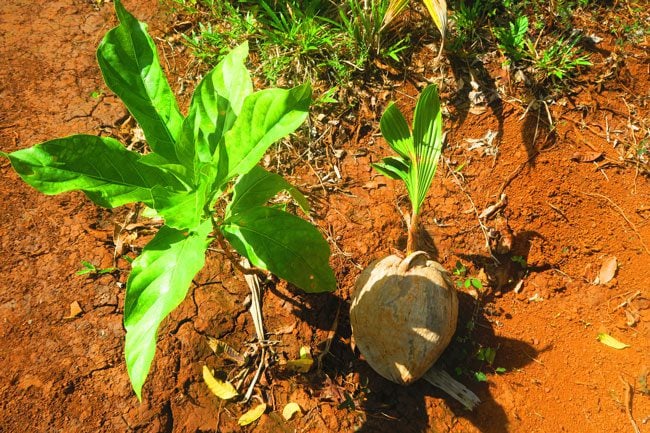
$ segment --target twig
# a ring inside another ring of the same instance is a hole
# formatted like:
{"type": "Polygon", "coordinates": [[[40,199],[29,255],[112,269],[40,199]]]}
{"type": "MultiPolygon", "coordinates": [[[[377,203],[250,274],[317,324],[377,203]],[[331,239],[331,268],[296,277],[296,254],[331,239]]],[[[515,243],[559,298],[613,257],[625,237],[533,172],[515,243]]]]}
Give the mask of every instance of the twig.
{"type": "Polygon", "coordinates": [[[625,410],[629,420],[635,433],[640,433],[640,430],[633,417],[632,412],[632,406],[633,390],[631,385],[620,375],[619,377],[621,381],[625,387],[625,394],[624,398],[625,410]]]}
{"type": "Polygon", "coordinates": [[[539,151],[536,150],[528,159],[519,165],[503,183],[500,188],[497,194],[500,197],[504,192],[507,186],[512,182],[525,166],[529,164],[533,159],[539,155],[539,151]]]}
{"type": "Polygon", "coordinates": [[[620,304],[612,311],[615,311],[621,308],[625,307],[630,304],[631,301],[638,296],[641,295],[641,291],[639,290],[637,290],[637,291],[620,304]]]}
{"type": "Polygon", "coordinates": [[[583,192],[582,194],[593,197],[597,197],[602,198],[608,201],[620,214],[623,218],[629,225],[639,239],[646,253],[650,255],[650,251],[644,241],[641,235],[636,227],[629,219],[625,214],[621,208],[612,200],[608,197],[604,195],[597,193],[587,193],[583,192]]]}
{"type": "Polygon", "coordinates": [[[246,276],[249,275],[254,275],[260,278],[267,278],[267,273],[262,269],[255,267],[251,266],[245,267],[240,264],[235,256],[231,252],[224,240],[223,236],[219,230],[215,230],[215,238],[221,250],[226,257],[233,265],[236,269],[246,276]]]}
{"type": "MultiPolygon", "coordinates": [[[[251,291],[251,302],[250,311],[252,318],[258,341],[258,344],[262,344],[265,338],[264,333],[261,308],[261,292],[259,284],[259,280],[257,276],[252,274],[244,274],[245,280],[251,291]]],[[[244,401],[248,401],[251,397],[256,384],[262,371],[265,361],[266,350],[263,346],[260,355],[260,362],[256,372],[250,384],[244,397],[244,401]]],[[[250,268],[250,264],[246,258],[242,258],[240,265],[245,269],[250,268]]]]}
{"type": "Polygon", "coordinates": [[[561,209],[555,206],[549,202],[545,203],[552,209],[556,212],[567,222],[569,222],[569,220],[568,218],[561,209]]]}
{"type": "Polygon", "coordinates": [[[437,366],[433,366],[424,374],[423,379],[446,392],[465,407],[469,410],[472,410],[482,402],[474,393],[443,370],[439,369],[437,366]]]}
{"type": "Polygon", "coordinates": [[[495,258],[490,247],[489,239],[489,235],[486,227],[481,220],[478,210],[470,194],[466,191],[454,170],[452,170],[448,163],[446,159],[443,159],[447,168],[454,178],[458,186],[461,190],[467,197],[470,203],[475,214],[480,227],[485,239],[486,247],[491,256],[496,262],[496,263],[500,263],[496,257],[495,258]]]}
{"type": "Polygon", "coordinates": [[[335,318],[327,336],[325,346],[323,352],[319,355],[317,359],[318,363],[318,371],[322,370],[322,365],[323,359],[326,355],[330,353],[330,348],[336,334],[336,331],[338,327],[338,322],[340,314],[341,306],[341,302],[339,302],[335,318]]]}
{"type": "Polygon", "coordinates": [[[456,172],[449,167],[449,164],[446,159],[443,159],[447,168],[456,181],[456,183],[460,189],[466,196],[472,206],[476,219],[485,239],[485,246],[490,254],[490,256],[495,262],[500,264],[499,260],[492,253],[492,248],[490,248],[490,236],[488,233],[487,228],[481,219],[478,210],[475,205],[471,195],[465,189],[456,172]]]}

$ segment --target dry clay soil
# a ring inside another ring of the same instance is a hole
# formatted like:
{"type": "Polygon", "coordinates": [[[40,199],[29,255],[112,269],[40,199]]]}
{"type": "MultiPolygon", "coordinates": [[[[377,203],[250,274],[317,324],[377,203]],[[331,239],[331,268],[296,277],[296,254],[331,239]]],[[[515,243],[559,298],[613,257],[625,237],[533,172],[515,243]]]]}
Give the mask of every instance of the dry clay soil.
{"type": "MultiPolygon", "coordinates": [[[[0,432],[205,432],[209,431],[304,432],[635,432],[650,432],[650,399],[646,382],[650,365],[650,183],[636,166],[621,159],[620,147],[633,142],[631,123],[648,122],[648,45],[634,46],[614,68],[607,62],[615,46],[607,37],[593,55],[592,79],[609,72],[600,86],[587,82],[575,97],[551,107],[557,134],[535,133],[538,109],[525,114],[519,103],[507,103],[462,115],[450,104],[448,147],[421,218],[440,262],[449,270],[460,260],[472,275],[484,278],[487,289],[478,295],[462,288],[458,334],[441,362],[479,396],[483,403],[472,413],[426,382],[404,388],[387,382],[374,373],[353,348],[347,311],[351,289],[361,267],[404,246],[404,188],[375,174],[369,164],[390,153],[376,129],[384,103],[368,107],[358,124],[339,124],[355,133],[335,135],[326,145],[345,152],[312,169],[288,174],[315,202],[314,220],[329,237],[339,289],[328,295],[302,295],[280,282],[264,292],[265,327],[273,340],[276,359],[263,373],[255,394],[269,405],[266,415],[248,427],[238,427],[237,418],[252,404],[222,403],[208,391],[201,378],[203,364],[231,373],[236,367],[211,353],[206,337],[218,337],[240,350],[253,340],[254,333],[244,300],[249,289],[218,253],[212,253],[185,301],[161,327],[157,355],[140,403],[131,391],[124,363],[122,314],[127,264],[119,260],[120,273],[92,279],[75,275],[83,259],[105,268],[113,264],[113,227],[124,220],[126,212],[99,209],[79,193],[45,197],[23,183],[4,159],[0,164],[0,432]],[[495,202],[503,189],[509,201],[485,226],[513,239],[512,251],[500,257],[500,265],[490,258],[476,214],[495,202]],[[329,336],[332,342],[320,368],[305,374],[287,371],[282,362],[296,358],[301,345],[320,355],[329,336]],[[482,138],[488,130],[499,131],[497,159],[468,148],[467,138],[482,138]],[[614,257],[618,266],[615,278],[605,284],[594,284],[602,265],[614,257]],[[474,360],[472,351],[481,346],[498,350],[492,367],[474,360]],[[303,413],[285,422],[278,414],[289,400],[299,403],[303,413]],[[598,333],[607,333],[630,346],[621,351],[598,342],[598,333]],[[315,175],[333,171],[334,163],[340,175],[322,185],[315,175]],[[596,151],[604,154],[597,162],[582,162],[574,157],[596,151]],[[485,371],[488,382],[475,381],[473,371],[485,371]],[[66,319],[75,301],[83,312],[66,319]],[[469,160],[457,177],[449,169],[469,160]],[[527,259],[527,268],[511,260],[515,255],[527,259]]],[[[105,89],[93,54],[99,40],[115,23],[111,3],[96,8],[91,2],[3,0],[0,6],[0,150],[7,152],[73,133],[106,134],[126,119],[121,103],[107,91],[98,98],[91,93],[105,89]]],[[[161,48],[170,21],[155,0],[124,2],[141,21],[147,21],[161,48]]],[[[413,107],[414,86],[407,84],[387,96],[409,112],[413,107]]],[[[172,86],[179,91],[184,64],[170,55],[165,59],[172,86]]],[[[453,88],[446,89],[442,100],[455,101],[453,88]]],[[[146,239],[146,225],[133,244],[146,239]]]]}

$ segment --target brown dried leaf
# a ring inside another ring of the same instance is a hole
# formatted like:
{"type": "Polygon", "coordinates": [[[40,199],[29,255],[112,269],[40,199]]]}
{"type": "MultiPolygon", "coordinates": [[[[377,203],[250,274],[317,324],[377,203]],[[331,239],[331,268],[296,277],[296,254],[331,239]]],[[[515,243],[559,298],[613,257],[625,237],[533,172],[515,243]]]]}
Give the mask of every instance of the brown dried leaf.
{"type": "Polygon", "coordinates": [[[571,160],[576,162],[580,162],[587,163],[596,161],[604,156],[603,152],[590,151],[592,152],[577,152],[572,155],[571,160]]]}
{"type": "Polygon", "coordinates": [[[611,281],[614,277],[616,273],[618,265],[616,257],[612,256],[605,259],[602,264],[601,268],[598,275],[598,283],[602,285],[606,284],[611,281]]]}
{"type": "Polygon", "coordinates": [[[64,319],[71,319],[77,317],[83,313],[83,311],[78,301],[75,301],[70,304],[70,313],[69,315],[64,317],[64,319]]]}
{"type": "Polygon", "coordinates": [[[243,365],[246,361],[244,357],[236,350],[226,343],[218,339],[212,337],[208,337],[208,345],[216,355],[221,355],[235,362],[239,365],[243,365]]]}

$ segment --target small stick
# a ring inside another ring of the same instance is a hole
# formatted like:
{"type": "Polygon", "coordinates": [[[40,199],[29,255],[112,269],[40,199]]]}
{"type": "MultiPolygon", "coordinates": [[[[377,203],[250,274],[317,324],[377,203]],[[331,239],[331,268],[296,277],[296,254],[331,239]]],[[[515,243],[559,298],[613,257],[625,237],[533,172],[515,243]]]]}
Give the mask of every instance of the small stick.
{"type": "Polygon", "coordinates": [[[632,405],[633,391],[632,387],[622,376],[618,376],[625,387],[625,394],[624,398],[625,408],[626,413],[635,433],[641,433],[639,428],[634,419],[632,413],[632,405]]]}
{"type": "Polygon", "coordinates": [[[325,356],[330,353],[330,348],[336,334],[336,329],[337,331],[341,307],[341,302],[339,302],[335,318],[327,336],[325,346],[323,352],[319,355],[317,359],[318,363],[318,371],[322,370],[322,363],[325,356]]]}
{"type": "Polygon", "coordinates": [[[449,165],[446,159],[443,159],[449,171],[455,179],[458,186],[461,190],[467,197],[471,205],[485,239],[487,249],[491,256],[497,263],[501,263],[494,256],[490,247],[489,240],[489,236],[485,224],[481,221],[480,216],[478,210],[475,205],[473,200],[469,194],[462,185],[462,184],[458,176],[452,168],[449,165]]]}
{"type": "Polygon", "coordinates": [[[535,151],[529,158],[518,166],[504,182],[501,186],[497,195],[500,197],[504,192],[506,188],[523,169],[527,165],[536,157],[539,155],[539,151],[535,151]]]}
{"type": "Polygon", "coordinates": [[[630,304],[630,302],[636,298],[637,296],[641,295],[641,291],[639,290],[629,297],[615,308],[613,311],[615,311],[626,306],[630,304]]]}
{"type": "Polygon", "coordinates": [[[567,222],[569,222],[569,220],[562,210],[555,206],[549,202],[547,202],[547,205],[556,212],[567,222]]]}
{"type": "Polygon", "coordinates": [[[612,200],[608,197],[604,195],[597,193],[585,193],[581,193],[588,196],[603,198],[607,200],[620,214],[623,218],[630,226],[636,235],[639,239],[646,253],[650,255],[650,251],[644,241],[638,230],[635,225],[631,222],[620,207],[612,200]]]}

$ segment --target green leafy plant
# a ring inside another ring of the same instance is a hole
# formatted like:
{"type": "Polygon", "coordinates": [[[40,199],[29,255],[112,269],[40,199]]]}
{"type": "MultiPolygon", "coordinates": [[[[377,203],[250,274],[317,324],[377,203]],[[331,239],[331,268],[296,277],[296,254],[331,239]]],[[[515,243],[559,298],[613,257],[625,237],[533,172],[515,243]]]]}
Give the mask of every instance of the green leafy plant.
{"type": "Polygon", "coordinates": [[[482,290],[483,286],[482,282],[479,278],[471,277],[467,276],[467,267],[457,260],[455,267],[452,272],[454,276],[458,277],[460,278],[456,282],[457,287],[462,288],[469,289],[471,286],[478,290],[482,290]]]}
{"type": "Polygon", "coordinates": [[[404,181],[412,207],[407,240],[407,255],[417,250],[417,229],[421,207],[429,189],[436,171],[443,145],[442,122],[440,103],[436,85],[429,85],[422,91],[415,108],[412,133],[403,115],[394,103],[389,104],[380,120],[380,128],[383,136],[397,155],[385,158],[379,163],[373,164],[374,168],[381,173],[393,179],[400,179],[404,181]]]}
{"type": "Polygon", "coordinates": [[[498,42],[499,49],[513,61],[518,61],[522,59],[525,53],[524,49],[526,44],[526,36],[528,29],[529,22],[527,16],[520,16],[515,19],[515,21],[509,23],[508,27],[498,27],[494,29],[494,34],[498,42]]]}
{"type": "Polygon", "coordinates": [[[116,267],[100,268],[96,266],[90,262],[85,260],[80,263],[82,263],[82,268],[76,272],[76,276],[77,275],[100,276],[105,274],[109,274],[114,272],[118,270],[116,267]]]}
{"type": "MultiPolygon", "coordinates": [[[[404,180],[412,208],[409,224],[406,257],[392,255],[373,261],[358,277],[351,297],[350,318],[351,327],[358,348],[372,368],[384,377],[397,383],[408,384],[422,377],[439,386],[441,384],[430,376],[437,374],[432,367],[451,340],[456,328],[458,313],[458,297],[447,272],[441,264],[429,259],[427,252],[418,248],[418,221],[423,202],[431,185],[443,147],[441,106],[436,86],[431,84],[423,90],[416,104],[412,133],[403,115],[394,103],[388,105],[380,121],[380,128],[383,136],[397,155],[385,158],[373,166],[381,173],[391,178],[404,180]]],[[[465,402],[469,408],[472,403],[465,402]]]]}
{"type": "Polygon", "coordinates": [[[397,61],[399,60],[399,53],[407,48],[407,44],[404,38],[396,37],[394,33],[389,33],[385,31],[394,19],[406,6],[406,2],[386,0],[374,0],[366,2],[360,2],[356,0],[347,0],[339,10],[339,20],[341,28],[349,35],[356,45],[356,50],[360,57],[360,64],[364,64],[369,59],[374,58],[389,57],[397,61]]]}
{"type": "Polygon", "coordinates": [[[133,388],[139,398],[155,352],[158,327],[163,319],[182,302],[194,277],[204,266],[206,250],[214,240],[225,246],[225,239],[254,266],[267,270],[309,292],[332,291],[336,284],[332,269],[328,266],[329,246],[317,229],[305,220],[266,203],[280,191],[288,191],[302,209],[308,211],[307,200],[280,176],[266,171],[257,164],[271,144],[295,130],[304,122],[311,99],[311,89],[307,83],[287,90],[274,88],[253,92],[251,79],[244,63],[248,53],[246,42],[233,50],[197,85],[186,117],[182,115],[160,65],[153,41],[146,31],[146,25],[138,21],[124,8],[119,0],[114,1],[120,24],[105,35],[97,51],[97,58],[107,86],[121,98],[144,132],[151,152],[145,155],[130,151],[113,138],[88,135],[75,135],[46,142],[6,155],[15,169],[25,182],[46,194],[57,194],[80,189],[95,203],[109,208],[140,201],[164,218],[165,223],[133,262],[127,285],[124,314],[126,364],[133,388]],[[222,212],[217,204],[227,202],[222,212]]]}
{"type": "Polygon", "coordinates": [[[560,81],[564,80],[578,70],[580,67],[592,65],[587,56],[581,56],[578,54],[579,50],[576,46],[580,39],[580,35],[577,35],[569,41],[561,37],[556,40],[551,44],[540,52],[535,47],[533,43],[529,41],[527,43],[528,51],[534,67],[539,76],[539,81],[560,81]]]}

